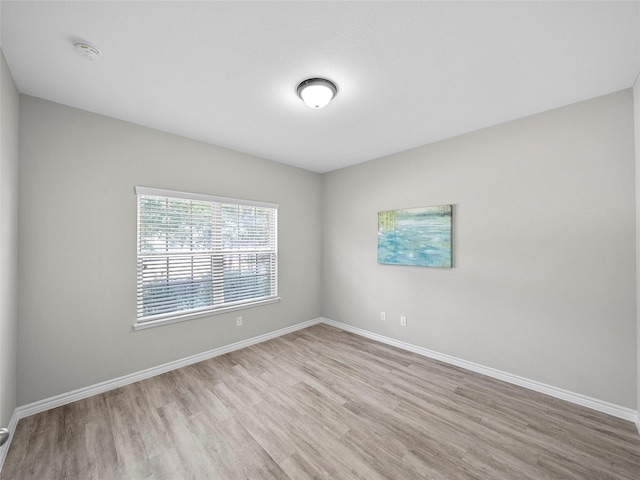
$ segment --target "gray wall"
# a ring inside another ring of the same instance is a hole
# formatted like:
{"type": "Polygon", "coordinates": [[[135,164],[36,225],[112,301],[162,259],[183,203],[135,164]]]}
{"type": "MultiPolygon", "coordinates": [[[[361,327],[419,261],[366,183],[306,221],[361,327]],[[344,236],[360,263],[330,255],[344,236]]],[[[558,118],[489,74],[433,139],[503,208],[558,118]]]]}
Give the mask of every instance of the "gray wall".
{"type": "Polygon", "coordinates": [[[20,330],[18,356],[18,401],[21,405],[154,366],[323,315],[365,329],[484,365],[630,408],[636,408],[636,297],[633,96],[627,90],[320,176],[316,174],[26,96],[20,96],[20,330]],[[136,332],[130,330],[135,318],[135,196],[132,189],[136,184],[280,203],[280,292],[283,300],[278,304],[136,332]],[[376,214],[379,210],[454,203],[454,269],[447,270],[376,265],[376,214]],[[235,315],[244,316],[244,327],[235,328],[235,315]],[[399,315],[408,315],[408,327],[399,326],[399,315]],[[379,311],[387,311],[388,322],[380,322],[379,311]]]}
{"type": "Polygon", "coordinates": [[[632,89],[504,124],[324,175],[323,248],[323,315],[328,318],[486,366],[630,408],[636,408],[635,173],[632,89]],[[381,265],[376,262],[377,211],[428,205],[454,204],[454,269],[442,269],[381,265]],[[400,327],[399,315],[408,316],[408,327],[400,327]],[[380,311],[387,312],[387,322],[380,321],[380,311]]]}
{"type": "MultiPolygon", "coordinates": [[[[637,383],[637,403],[636,410],[640,413],[640,295],[638,295],[638,286],[640,286],[640,75],[636,80],[633,90],[634,106],[635,133],[636,175],[636,270],[636,295],[637,307],[636,311],[637,321],[637,346],[636,350],[637,360],[637,383]]],[[[637,424],[640,432],[640,415],[637,420],[637,424]]]]}
{"type": "Polygon", "coordinates": [[[19,95],[3,54],[0,52],[0,218],[0,393],[0,426],[7,426],[16,406],[16,369],[18,329],[18,315],[17,311],[18,299],[17,285],[18,281],[18,183],[19,95]]]}
{"type": "Polygon", "coordinates": [[[321,246],[321,175],[30,97],[20,96],[21,161],[20,192],[20,329],[18,355],[18,405],[22,405],[222,346],[320,316],[321,246]],[[131,327],[136,317],[136,208],[135,185],[181,190],[237,198],[279,203],[279,291],[282,301],[275,304],[134,332],[131,327]],[[243,315],[244,326],[235,327],[235,316],[243,315]]]}

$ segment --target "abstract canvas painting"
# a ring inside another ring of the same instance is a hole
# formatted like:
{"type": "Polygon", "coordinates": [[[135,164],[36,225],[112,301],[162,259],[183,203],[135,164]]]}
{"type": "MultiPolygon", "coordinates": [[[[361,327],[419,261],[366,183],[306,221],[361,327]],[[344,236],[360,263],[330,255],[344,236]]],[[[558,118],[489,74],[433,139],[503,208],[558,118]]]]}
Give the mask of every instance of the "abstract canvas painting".
{"type": "Polygon", "coordinates": [[[452,267],[451,241],[452,233],[452,205],[439,205],[426,207],[385,211],[378,212],[378,264],[389,264],[448,268],[452,267]]]}

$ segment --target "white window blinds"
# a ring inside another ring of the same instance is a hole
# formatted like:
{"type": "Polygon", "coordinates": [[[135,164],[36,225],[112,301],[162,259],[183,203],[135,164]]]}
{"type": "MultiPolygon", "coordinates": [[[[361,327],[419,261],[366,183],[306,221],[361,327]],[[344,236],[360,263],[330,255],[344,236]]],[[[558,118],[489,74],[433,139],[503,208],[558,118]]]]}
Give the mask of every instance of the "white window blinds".
{"type": "Polygon", "coordinates": [[[137,324],[140,324],[251,305],[277,298],[277,205],[141,187],[136,187],[138,206],[137,324]]]}

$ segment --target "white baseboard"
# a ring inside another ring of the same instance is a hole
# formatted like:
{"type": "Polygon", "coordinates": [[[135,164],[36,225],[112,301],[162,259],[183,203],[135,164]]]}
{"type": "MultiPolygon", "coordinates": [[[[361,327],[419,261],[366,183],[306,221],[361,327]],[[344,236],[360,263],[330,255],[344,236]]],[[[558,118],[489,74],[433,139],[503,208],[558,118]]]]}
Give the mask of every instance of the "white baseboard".
{"type": "Polygon", "coordinates": [[[640,434],[640,421],[639,412],[631,409],[545,384],[458,358],[374,333],[346,324],[323,318],[322,323],[374,340],[409,351],[491,377],[557,398],[626,420],[634,422],[640,434]]]}
{"type": "Polygon", "coordinates": [[[7,441],[0,449],[0,473],[2,470],[3,465],[12,441],[13,437],[19,418],[17,412],[17,408],[13,414],[7,427],[10,433],[9,439],[7,441]]]}
{"type": "Polygon", "coordinates": [[[346,331],[431,358],[511,383],[627,420],[634,422],[640,431],[640,417],[637,411],[544,384],[427,349],[325,318],[317,318],[311,320],[188,357],[110,380],[45,399],[16,408],[10,422],[9,429],[11,433],[10,439],[0,450],[0,472],[17,424],[20,419],[54,408],[164,373],[259,343],[318,324],[324,323],[346,331]]]}
{"type": "Polygon", "coordinates": [[[39,413],[79,400],[83,399],[170,371],[262,342],[321,323],[322,317],[304,322],[218,348],[134,373],[62,394],[18,407],[14,411],[8,426],[10,433],[9,440],[0,449],[0,473],[1,471],[17,425],[20,419],[39,413]]]}
{"type": "Polygon", "coordinates": [[[322,319],[318,318],[244,340],[208,351],[127,375],[45,399],[16,408],[17,420],[79,400],[108,391],[158,375],[240,349],[281,336],[320,323],[322,319]]]}

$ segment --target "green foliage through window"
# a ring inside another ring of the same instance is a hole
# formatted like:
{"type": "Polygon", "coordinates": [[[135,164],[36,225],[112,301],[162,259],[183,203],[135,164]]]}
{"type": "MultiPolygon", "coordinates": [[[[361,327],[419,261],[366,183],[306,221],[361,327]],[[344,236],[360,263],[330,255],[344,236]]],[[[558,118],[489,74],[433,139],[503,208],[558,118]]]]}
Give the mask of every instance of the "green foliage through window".
{"type": "Polygon", "coordinates": [[[138,194],[138,323],[203,310],[210,310],[277,297],[277,208],[239,203],[226,203],[166,196],[138,194]]]}

